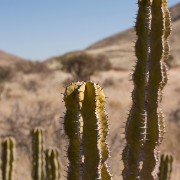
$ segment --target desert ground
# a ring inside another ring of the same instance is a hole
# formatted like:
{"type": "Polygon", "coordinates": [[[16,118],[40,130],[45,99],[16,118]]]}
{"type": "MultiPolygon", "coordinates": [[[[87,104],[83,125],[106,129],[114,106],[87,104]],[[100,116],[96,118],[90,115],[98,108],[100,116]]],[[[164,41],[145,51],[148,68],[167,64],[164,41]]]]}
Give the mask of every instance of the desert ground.
{"type": "MultiPolygon", "coordinates": [[[[65,106],[63,100],[64,87],[72,78],[71,74],[58,70],[54,71],[37,73],[31,73],[25,74],[21,72],[18,72],[7,81],[1,83],[1,89],[2,89],[0,105],[0,122],[1,130],[0,137],[13,136],[17,139],[16,161],[15,172],[17,180],[21,177],[23,179],[31,180],[31,142],[30,131],[33,127],[42,126],[45,130],[45,138],[47,147],[55,146],[59,148],[60,152],[62,176],[66,176],[66,169],[67,161],[65,152],[67,144],[66,136],[64,136],[63,125],[63,118],[65,110],[65,106]]],[[[104,87],[104,91],[107,98],[106,105],[106,109],[109,116],[109,122],[110,130],[108,138],[108,142],[111,152],[111,158],[109,158],[109,162],[110,168],[115,180],[120,178],[122,167],[121,157],[122,149],[125,143],[123,134],[124,130],[124,122],[126,122],[128,112],[131,106],[131,92],[133,88],[131,78],[131,71],[124,71],[111,70],[103,72],[97,72],[90,78],[95,82],[99,82],[102,87],[104,87]]],[[[169,69],[169,81],[164,91],[164,96],[162,106],[166,121],[166,128],[167,132],[161,148],[161,153],[171,153],[174,157],[173,180],[178,180],[180,176],[178,169],[180,168],[180,157],[178,156],[180,152],[180,136],[179,132],[180,124],[180,95],[179,97],[180,87],[179,83],[180,79],[180,67],[169,69]]]]}

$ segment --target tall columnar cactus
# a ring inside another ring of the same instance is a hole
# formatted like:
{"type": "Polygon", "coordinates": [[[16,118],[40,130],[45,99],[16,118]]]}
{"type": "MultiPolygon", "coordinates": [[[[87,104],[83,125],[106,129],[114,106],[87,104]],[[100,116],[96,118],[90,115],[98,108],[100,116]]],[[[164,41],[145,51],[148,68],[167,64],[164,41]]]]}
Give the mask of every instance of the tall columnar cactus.
{"type": "Polygon", "coordinates": [[[2,172],[2,180],[12,180],[13,178],[14,161],[15,152],[14,154],[15,146],[15,142],[14,138],[10,137],[8,138],[6,138],[2,140],[2,155],[1,160],[2,158],[2,164],[1,168],[2,172]]]}
{"type": "Polygon", "coordinates": [[[167,0],[138,0],[139,10],[137,16],[137,21],[135,26],[137,37],[137,41],[135,46],[135,50],[137,61],[133,75],[134,89],[132,93],[132,98],[133,102],[126,125],[125,134],[127,143],[123,151],[122,158],[124,163],[123,178],[131,180],[136,179],[147,179],[149,180],[157,178],[156,167],[158,159],[157,152],[157,148],[162,141],[164,133],[164,121],[160,105],[162,98],[162,91],[167,81],[167,70],[165,62],[167,61],[169,53],[168,38],[170,31],[170,18],[167,6],[167,0]]]}
{"type": "Polygon", "coordinates": [[[65,119],[64,123],[65,131],[69,139],[68,157],[69,161],[68,180],[77,180],[81,179],[86,180],[98,179],[107,180],[111,179],[111,176],[108,170],[107,166],[106,161],[109,156],[109,150],[106,142],[106,138],[108,133],[108,121],[107,116],[105,112],[105,97],[102,88],[98,85],[92,82],[76,82],[78,83],[73,83],[66,88],[64,96],[65,105],[67,110],[65,115],[65,119]]]}
{"type": "Polygon", "coordinates": [[[49,180],[59,180],[60,178],[60,168],[59,155],[59,151],[57,149],[53,148],[54,149],[49,149],[45,150],[45,158],[46,166],[45,164],[46,169],[45,167],[46,171],[46,179],[49,180]]]}
{"type": "Polygon", "coordinates": [[[32,145],[33,161],[32,159],[33,166],[33,170],[32,175],[34,180],[43,180],[44,178],[44,153],[43,136],[43,129],[38,127],[36,128],[34,128],[32,132],[32,145]]]}
{"type": "Polygon", "coordinates": [[[172,171],[173,158],[172,155],[161,155],[160,165],[159,168],[158,179],[161,180],[170,180],[171,175],[172,171]]]}

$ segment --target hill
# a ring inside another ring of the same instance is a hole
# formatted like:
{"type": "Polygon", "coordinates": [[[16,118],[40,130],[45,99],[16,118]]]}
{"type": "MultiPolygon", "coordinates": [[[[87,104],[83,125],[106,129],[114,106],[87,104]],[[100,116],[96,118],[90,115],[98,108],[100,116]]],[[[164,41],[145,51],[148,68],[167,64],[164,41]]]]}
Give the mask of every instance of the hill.
{"type": "Polygon", "coordinates": [[[25,59],[18,57],[9,53],[5,52],[1,50],[0,51],[0,66],[11,66],[15,64],[16,63],[24,61],[25,59]]]}
{"type": "MultiPolygon", "coordinates": [[[[111,62],[113,67],[116,69],[131,69],[132,66],[136,59],[134,53],[134,44],[136,37],[135,32],[133,28],[132,28],[125,31],[106,38],[100,41],[95,43],[87,48],[87,49],[84,51],[93,55],[97,55],[101,54],[106,56],[107,57],[108,57],[111,62]]],[[[180,41],[180,3],[179,3],[169,9],[171,13],[172,19],[172,31],[170,39],[171,54],[169,62],[168,61],[169,66],[175,67],[180,65],[180,45],[179,47],[180,41]]]]}

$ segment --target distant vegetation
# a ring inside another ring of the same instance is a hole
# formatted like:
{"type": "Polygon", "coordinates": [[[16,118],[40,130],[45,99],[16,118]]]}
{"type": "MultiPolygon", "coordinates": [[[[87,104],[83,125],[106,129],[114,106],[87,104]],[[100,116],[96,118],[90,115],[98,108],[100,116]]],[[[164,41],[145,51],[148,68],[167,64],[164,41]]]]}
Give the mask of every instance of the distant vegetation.
{"type": "Polygon", "coordinates": [[[0,83],[11,80],[14,76],[16,73],[20,73],[27,74],[40,73],[46,75],[48,75],[51,71],[47,66],[45,63],[38,62],[26,61],[20,61],[10,66],[0,66],[0,83]]]}
{"type": "Polygon", "coordinates": [[[0,82],[2,82],[6,80],[10,77],[10,72],[9,68],[4,67],[0,67],[0,82]]]}
{"type": "Polygon", "coordinates": [[[80,53],[72,55],[63,57],[62,57],[61,61],[62,65],[62,70],[63,70],[72,74],[75,80],[89,80],[92,75],[97,71],[106,71],[111,69],[111,64],[107,58],[101,55],[97,56],[93,56],[85,53],[80,53]]]}
{"type": "Polygon", "coordinates": [[[46,64],[39,62],[26,61],[22,62],[19,62],[15,64],[15,68],[17,72],[23,72],[24,74],[39,73],[46,73],[50,71],[50,70],[46,65],[46,64]]]}

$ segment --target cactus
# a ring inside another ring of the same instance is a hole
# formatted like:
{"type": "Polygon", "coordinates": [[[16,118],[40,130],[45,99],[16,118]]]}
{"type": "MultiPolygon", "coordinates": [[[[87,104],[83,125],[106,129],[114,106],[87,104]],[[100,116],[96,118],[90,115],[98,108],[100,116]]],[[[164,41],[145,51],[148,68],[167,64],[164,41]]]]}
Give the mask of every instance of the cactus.
{"type": "Polygon", "coordinates": [[[14,154],[15,144],[15,139],[11,137],[7,138],[6,138],[2,140],[2,153],[1,157],[2,161],[2,168],[1,166],[2,172],[2,180],[12,180],[13,174],[14,164],[14,160],[15,152],[14,154]]]}
{"type": "Polygon", "coordinates": [[[32,164],[33,162],[33,168],[32,175],[34,180],[43,180],[44,178],[44,155],[42,154],[44,154],[43,150],[44,152],[43,141],[43,130],[44,129],[36,127],[38,128],[34,128],[32,132],[32,147],[33,155],[33,159],[32,164]]]}
{"type": "Polygon", "coordinates": [[[67,152],[69,161],[68,179],[72,180],[87,179],[97,179],[108,180],[112,178],[108,170],[106,161],[109,156],[109,150],[106,142],[106,138],[108,133],[108,123],[107,116],[105,112],[105,97],[102,88],[98,85],[92,82],[76,82],[78,83],[73,83],[66,88],[64,96],[65,105],[67,110],[65,115],[64,124],[65,131],[69,139],[69,147],[67,152]]]}
{"type": "Polygon", "coordinates": [[[173,159],[172,155],[166,155],[166,157],[163,153],[161,156],[161,157],[159,169],[158,178],[160,180],[170,180],[171,175],[172,171],[172,167],[173,159]]]}
{"type": "Polygon", "coordinates": [[[59,152],[58,150],[54,148],[55,149],[46,149],[45,152],[45,157],[46,167],[45,165],[46,169],[45,167],[46,171],[46,179],[49,180],[59,180],[60,178],[60,167],[59,156],[59,152]]]}
{"type": "Polygon", "coordinates": [[[138,60],[137,61],[133,75],[134,88],[132,95],[133,104],[128,117],[125,130],[125,135],[127,143],[123,151],[122,158],[124,163],[123,178],[126,179],[147,179],[149,180],[157,178],[157,172],[155,171],[157,164],[158,156],[157,149],[163,139],[164,131],[164,121],[160,105],[162,98],[162,91],[167,81],[166,63],[169,54],[168,37],[170,33],[170,18],[167,6],[167,0],[139,0],[138,2],[139,10],[137,16],[137,21],[135,26],[137,37],[137,41],[135,47],[136,56],[138,60]]]}

